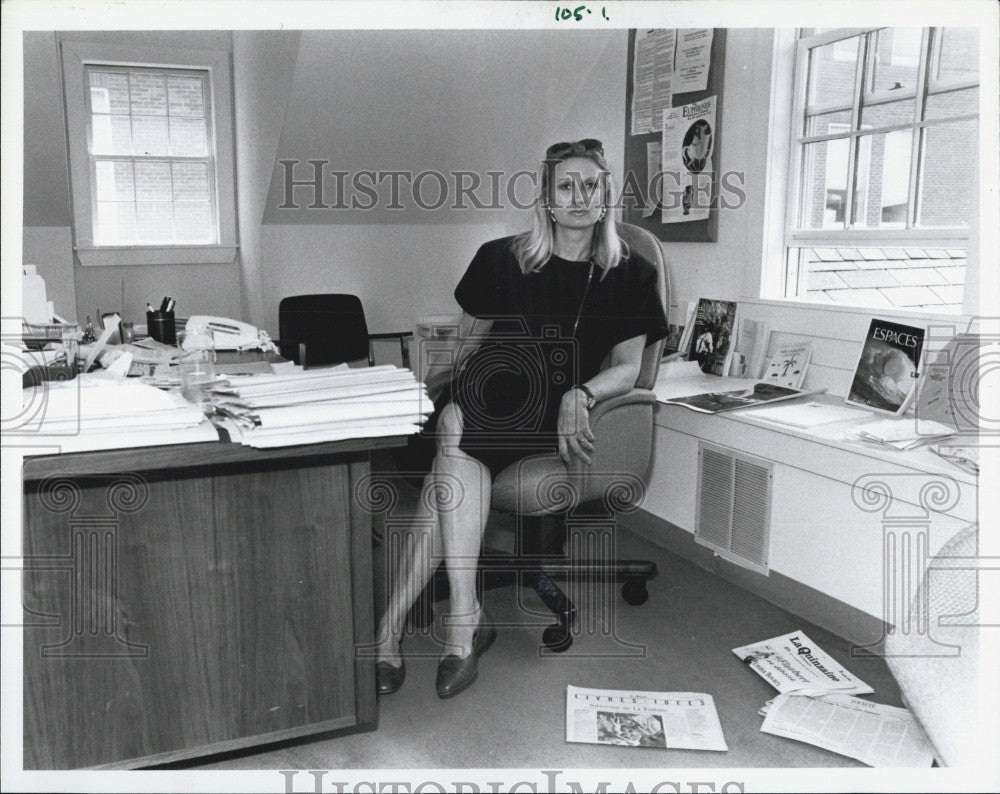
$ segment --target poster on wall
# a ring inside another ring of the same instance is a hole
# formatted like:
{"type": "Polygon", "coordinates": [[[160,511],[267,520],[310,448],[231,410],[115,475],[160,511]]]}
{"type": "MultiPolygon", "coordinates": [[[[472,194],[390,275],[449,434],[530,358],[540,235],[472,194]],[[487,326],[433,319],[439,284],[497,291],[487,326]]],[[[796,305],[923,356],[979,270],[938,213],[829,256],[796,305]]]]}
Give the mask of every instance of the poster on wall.
{"type": "Polygon", "coordinates": [[[712,28],[698,28],[694,29],[679,29],[677,33],[673,91],[677,94],[695,91],[701,91],[707,88],[713,33],[712,28]]]}
{"type": "Polygon", "coordinates": [[[659,128],[663,112],[671,107],[673,95],[674,56],[676,33],[675,29],[647,29],[637,31],[633,63],[632,127],[631,134],[635,135],[656,132],[659,128]]]}
{"type": "Polygon", "coordinates": [[[716,126],[716,96],[664,112],[661,139],[662,178],[659,183],[663,223],[681,223],[709,218],[714,170],[712,159],[716,126]]]}

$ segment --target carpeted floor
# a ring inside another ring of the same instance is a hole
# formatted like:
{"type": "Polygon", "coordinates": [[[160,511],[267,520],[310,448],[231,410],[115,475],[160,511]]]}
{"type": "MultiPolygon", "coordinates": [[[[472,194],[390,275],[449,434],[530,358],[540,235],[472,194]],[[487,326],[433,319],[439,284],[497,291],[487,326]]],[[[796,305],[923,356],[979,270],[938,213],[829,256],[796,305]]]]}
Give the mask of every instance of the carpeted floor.
{"type": "MultiPolygon", "coordinates": [[[[653,559],[660,573],[649,584],[650,600],[638,607],[627,606],[615,589],[586,595],[579,603],[581,618],[572,648],[564,654],[552,654],[541,647],[541,631],[551,622],[535,592],[510,586],[489,591],[484,600],[499,628],[498,640],[481,659],[479,678],[472,688],[450,700],[437,698],[434,681],[439,650],[434,627],[408,637],[403,646],[408,676],[401,691],[379,699],[378,729],[287,743],[255,752],[212,757],[182,765],[190,769],[220,770],[451,769],[662,769],[856,767],[862,764],[809,745],[761,733],[758,710],[776,691],[743,664],[730,650],[740,645],[799,630],[874,688],[870,700],[902,706],[898,687],[882,659],[851,659],[848,642],[752,595],[623,529],[618,540],[619,556],[653,559]],[[713,696],[729,750],[723,753],[576,744],[565,742],[565,692],[567,684],[593,688],[704,692],[713,696]]],[[[376,601],[382,600],[382,577],[376,576],[376,601]]],[[[437,622],[447,606],[438,603],[437,622]]],[[[376,551],[376,571],[382,568],[376,551]]]]}

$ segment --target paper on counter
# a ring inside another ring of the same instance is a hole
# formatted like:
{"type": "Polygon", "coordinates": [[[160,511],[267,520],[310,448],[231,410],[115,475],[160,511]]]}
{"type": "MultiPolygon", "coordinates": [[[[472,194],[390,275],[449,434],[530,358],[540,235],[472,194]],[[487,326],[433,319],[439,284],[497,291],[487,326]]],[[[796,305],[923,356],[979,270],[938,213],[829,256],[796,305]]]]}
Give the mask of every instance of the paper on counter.
{"type": "Polygon", "coordinates": [[[776,697],[767,710],[761,731],[811,744],[858,760],[872,767],[930,767],[934,758],[934,750],[923,729],[907,709],[873,703],[856,697],[841,694],[812,697],[786,693],[776,697]]]}

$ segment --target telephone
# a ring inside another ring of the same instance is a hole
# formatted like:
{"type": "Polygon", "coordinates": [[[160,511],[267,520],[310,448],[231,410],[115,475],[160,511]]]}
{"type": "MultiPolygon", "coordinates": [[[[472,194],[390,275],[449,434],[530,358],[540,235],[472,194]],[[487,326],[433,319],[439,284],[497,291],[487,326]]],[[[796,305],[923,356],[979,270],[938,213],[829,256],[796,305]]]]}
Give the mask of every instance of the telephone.
{"type": "Polygon", "coordinates": [[[212,347],[216,350],[238,350],[261,347],[261,336],[259,330],[252,325],[231,319],[209,316],[193,316],[188,319],[185,329],[184,349],[189,349],[198,345],[197,336],[208,335],[212,340],[212,347]]]}

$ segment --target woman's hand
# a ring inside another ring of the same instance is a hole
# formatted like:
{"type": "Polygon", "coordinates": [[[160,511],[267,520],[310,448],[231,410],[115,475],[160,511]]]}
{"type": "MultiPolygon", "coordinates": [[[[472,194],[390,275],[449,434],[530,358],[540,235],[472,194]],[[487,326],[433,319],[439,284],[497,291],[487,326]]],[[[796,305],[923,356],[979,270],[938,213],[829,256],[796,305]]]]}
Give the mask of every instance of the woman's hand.
{"type": "Polygon", "coordinates": [[[568,467],[574,456],[588,464],[592,463],[589,453],[594,451],[594,436],[590,428],[586,394],[577,387],[565,392],[561,401],[557,425],[559,456],[568,467]]]}

